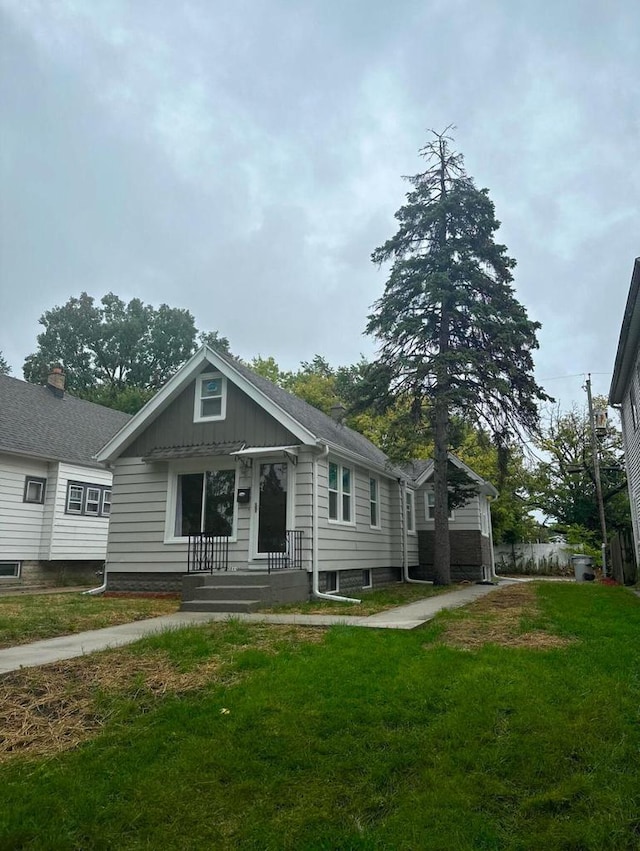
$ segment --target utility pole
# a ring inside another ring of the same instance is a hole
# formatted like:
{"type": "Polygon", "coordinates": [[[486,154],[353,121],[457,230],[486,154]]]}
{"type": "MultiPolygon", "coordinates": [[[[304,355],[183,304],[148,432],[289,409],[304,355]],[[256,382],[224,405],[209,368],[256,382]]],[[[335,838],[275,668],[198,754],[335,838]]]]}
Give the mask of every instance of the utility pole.
{"type": "Polygon", "coordinates": [[[586,388],[588,400],[589,419],[591,432],[591,437],[593,464],[596,493],[600,521],[602,540],[602,564],[603,576],[607,576],[606,553],[607,533],[601,482],[600,473],[599,455],[592,401],[590,373],[586,381],[586,388]]]}

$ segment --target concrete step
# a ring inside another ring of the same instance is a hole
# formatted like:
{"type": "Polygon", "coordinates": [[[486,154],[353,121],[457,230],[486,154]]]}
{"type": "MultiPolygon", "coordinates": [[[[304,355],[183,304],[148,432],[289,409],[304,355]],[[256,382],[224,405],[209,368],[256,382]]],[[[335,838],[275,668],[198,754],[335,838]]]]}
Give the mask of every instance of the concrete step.
{"type": "Polygon", "coordinates": [[[206,584],[197,588],[197,597],[201,600],[234,600],[247,598],[264,600],[269,599],[270,589],[270,585],[230,585],[206,584]]]}
{"type": "Polygon", "coordinates": [[[252,612],[259,608],[263,603],[259,600],[215,600],[199,599],[186,601],[181,604],[181,611],[208,612],[233,613],[236,612],[252,612]]]}

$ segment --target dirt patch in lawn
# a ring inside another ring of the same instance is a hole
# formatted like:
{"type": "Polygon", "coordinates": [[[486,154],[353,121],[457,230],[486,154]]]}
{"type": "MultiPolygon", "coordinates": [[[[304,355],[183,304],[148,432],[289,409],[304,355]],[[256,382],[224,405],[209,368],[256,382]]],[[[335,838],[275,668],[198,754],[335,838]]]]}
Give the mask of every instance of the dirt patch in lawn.
{"type": "Polygon", "coordinates": [[[440,637],[440,642],[458,648],[470,650],[477,649],[488,643],[511,647],[540,649],[544,650],[568,646],[573,640],[561,636],[555,635],[543,629],[523,629],[523,622],[539,620],[541,613],[534,588],[526,583],[499,589],[475,602],[466,608],[463,616],[448,623],[440,637]]]}
{"type": "Polygon", "coordinates": [[[191,692],[216,683],[232,684],[248,674],[234,670],[233,662],[237,654],[249,649],[275,655],[283,644],[323,641],[324,631],[288,626],[271,626],[256,629],[252,642],[230,646],[221,653],[184,670],[163,651],[134,652],[125,647],[35,668],[26,668],[0,676],[0,764],[16,756],[48,756],[76,746],[95,735],[112,720],[126,711],[139,714],[150,710],[165,696],[191,692]]]}

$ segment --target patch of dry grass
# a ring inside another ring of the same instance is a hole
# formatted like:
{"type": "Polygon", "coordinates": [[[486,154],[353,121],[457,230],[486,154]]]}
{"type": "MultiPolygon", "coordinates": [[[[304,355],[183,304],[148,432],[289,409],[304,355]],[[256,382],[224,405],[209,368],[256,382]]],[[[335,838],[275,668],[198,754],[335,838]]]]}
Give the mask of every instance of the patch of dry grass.
{"type": "Polygon", "coordinates": [[[122,624],[172,613],[179,609],[180,602],[179,598],[119,597],[93,597],[74,592],[66,593],[0,598],[0,648],[14,646],[39,640],[122,624]]]}
{"type": "Polygon", "coordinates": [[[476,601],[447,623],[439,641],[453,647],[469,650],[478,649],[489,642],[501,646],[544,650],[563,647],[572,643],[570,639],[552,634],[542,629],[523,629],[523,622],[539,619],[541,614],[534,587],[530,584],[519,584],[497,590],[476,601]]]}
{"type": "Polygon", "coordinates": [[[0,764],[16,756],[49,756],[74,747],[97,734],[120,710],[122,699],[135,703],[137,713],[147,711],[166,696],[192,692],[214,684],[238,682],[244,674],[234,670],[233,662],[238,653],[249,649],[275,656],[283,646],[304,642],[321,642],[325,631],[291,626],[258,625],[250,631],[251,641],[227,644],[219,653],[187,667],[172,659],[165,650],[147,649],[142,653],[126,646],[45,666],[23,669],[0,676],[0,764]]]}

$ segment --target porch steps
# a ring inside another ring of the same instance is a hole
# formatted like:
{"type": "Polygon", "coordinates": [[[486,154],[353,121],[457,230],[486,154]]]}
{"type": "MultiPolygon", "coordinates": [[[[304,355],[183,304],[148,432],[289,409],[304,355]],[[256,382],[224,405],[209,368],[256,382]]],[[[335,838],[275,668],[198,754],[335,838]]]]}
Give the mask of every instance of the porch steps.
{"type": "Polygon", "coordinates": [[[297,570],[285,570],[270,574],[254,571],[207,574],[197,574],[191,573],[183,577],[181,610],[229,613],[254,611],[262,606],[267,606],[277,602],[290,602],[307,599],[309,595],[309,580],[305,571],[297,570]]]}

